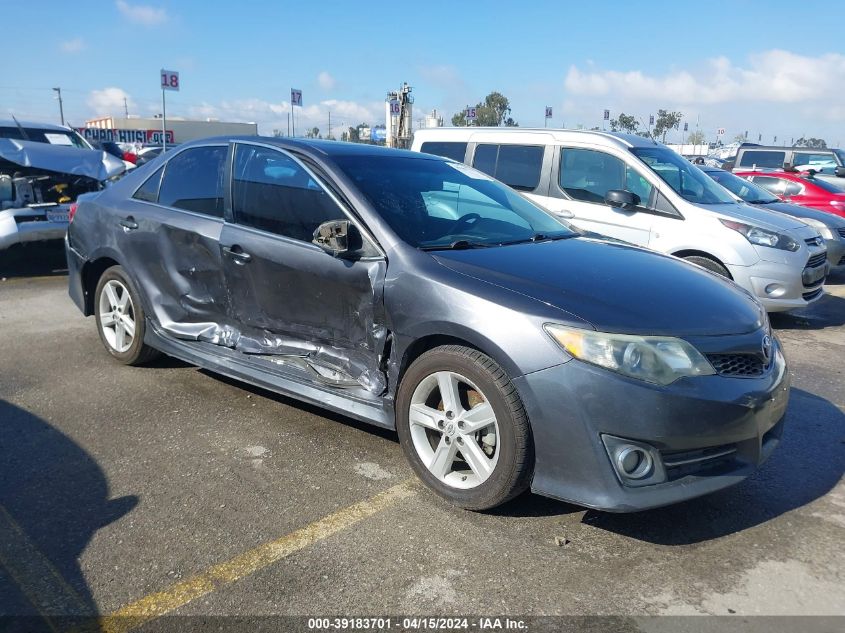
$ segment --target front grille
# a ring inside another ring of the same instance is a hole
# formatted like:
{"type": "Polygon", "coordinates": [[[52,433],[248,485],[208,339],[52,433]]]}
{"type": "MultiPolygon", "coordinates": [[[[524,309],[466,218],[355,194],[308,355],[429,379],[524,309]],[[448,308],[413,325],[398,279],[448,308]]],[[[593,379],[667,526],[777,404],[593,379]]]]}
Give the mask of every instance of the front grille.
{"type": "MultiPolygon", "coordinates": [[[[823,287],[820,287],[812,291],[803,293],[802,296],[805,301],[811,301],[817,298],[822,295],[823,291],[823,287]]],[[[843,261],[839,263],[845,262],[845,257],[843,257],[843,261]]]]}
{"type": "Polygon", "coordinates": [[[822,239],[820,238],[809,238],[804,240],[807,245],[810,246],[820,246],[824,243],[822,239]]]}
{"type": "Polygon", "coordinates": [[[758,356],[750,354],[709,354],[707,357],[712,366],[719,375],[730,377],[756,377],[762,375],[767,368],[762,359],[758,356]]]}
{"type": "Polygon", "coordinates": [[[824,264],[826,260],[827,256],[826,252],[822,252],[817,254],[810,257],[806,265],[807,268],[813,268],[824,264]]]}
{"type": "Polygon", "coordinates": [[[704,474],[700,472],[733,463],[738,449],[734,443],[725,445],[684,451],[660,451],[667,474],[667,480],[672,481],[691,474],[704,474]]]}
{"type": "Polygon", "coordinates": [[[845,227],[841,228],[838,228],[838,233],[841,237],[845,238],[845,227]]]}

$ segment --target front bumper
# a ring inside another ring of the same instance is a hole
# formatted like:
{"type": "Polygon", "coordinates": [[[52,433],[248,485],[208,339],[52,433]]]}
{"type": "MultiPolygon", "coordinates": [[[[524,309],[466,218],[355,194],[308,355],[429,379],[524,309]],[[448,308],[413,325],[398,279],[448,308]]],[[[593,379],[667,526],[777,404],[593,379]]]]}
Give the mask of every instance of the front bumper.
{"type": "MultiPolygon", "coordinates": [[[[61,239],[65,236],[68,225],[68,221],[52,221],[48,219],[46,208],[19,208],[0,211],[0,251],[17,244],[27,242],[61,239]]],[[[50,212],[67,213],[67,205],[49,207],[50,212]]]]}
{"type": "MultiPolygon", "coordinates": [[[[786,311],[805,307],[818,300],[823,296],[824,277],[820,280],[809,284],[805,283],[805,274],[812,271],[808,271],[806,254],[802,261],[774,262],[761,260],[752,266],[742,266],[728,265],[729,272],[736,283],[751,292],[769,312],[786,311]]],[[[812,267],[825,276],[829,270],[829,264],[823,259],[823,270],[819,271],[820,265],[812,267]]]]}
{"type": "Polygon", "coordinates": [[[775,343],[775,359],[765,374],[755,378],[728,378],[719,375],[681,379],[666,387],[636,381],[576,360],[520,377],[514,381],[526,407],[534,437],[536,459],[532,492],[598,509],[617,512],[636,511],[671,504],[725,488],[743,480],[768,458],[780,441],[789,392],[789,375],[779,344],[775,343]],[[614,466],[602,436],[634,440],[652,448],[667,475],[662,482],[649,485],[626,485],[614,466]],[[724,454],[716,460],[706,456],[724,454]]]}

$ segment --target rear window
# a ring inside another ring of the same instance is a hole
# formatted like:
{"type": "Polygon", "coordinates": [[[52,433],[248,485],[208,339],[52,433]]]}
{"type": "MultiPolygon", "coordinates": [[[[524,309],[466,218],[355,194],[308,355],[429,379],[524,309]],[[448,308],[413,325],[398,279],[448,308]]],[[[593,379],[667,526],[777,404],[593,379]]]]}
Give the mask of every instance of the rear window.
{"type": "Polygon", "coordinates": [[[465,157],[467,147],[467,143],[455,142],[426,142],[421,145],[421,152],[435,155],[455,160],[459,162],[463,162],[465,157]]]}
{"type": "Polygon", "coordinates": [[[532,191],[539,185],[544,151],[544,146],[479,144],[476,149],[472,165],[477,169],[497,179],[515,189],[525,191],[532,191]]]}
{"type": "Polygon", "coordinates": [[[772,168],[781,169],[785,161],[786,151],[775,151],[753,150],[751,151],[744,151],[739,162],[739,166],[744,167],[772,168]]]}

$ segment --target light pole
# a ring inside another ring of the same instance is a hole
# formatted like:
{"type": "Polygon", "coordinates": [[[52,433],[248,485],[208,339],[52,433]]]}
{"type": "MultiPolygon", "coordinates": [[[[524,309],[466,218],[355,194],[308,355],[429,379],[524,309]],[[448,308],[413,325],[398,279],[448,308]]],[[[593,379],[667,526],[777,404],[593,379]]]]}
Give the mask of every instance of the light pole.
{"type": "Polygon", "coordinates": [[[61,87],[54,87],[53,89],[58,95],[58,99],[60,111],[60,116],[61,124],[64,125],[65,123],[63,113],[63,105],[61,91],[61,87]]]}

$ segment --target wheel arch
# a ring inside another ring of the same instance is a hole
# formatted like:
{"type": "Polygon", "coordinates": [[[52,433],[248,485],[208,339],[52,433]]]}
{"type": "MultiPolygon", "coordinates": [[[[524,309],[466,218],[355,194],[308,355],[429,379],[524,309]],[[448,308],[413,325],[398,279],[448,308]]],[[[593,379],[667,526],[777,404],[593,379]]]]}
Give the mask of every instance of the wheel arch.
{"type": "Polygon", "coordinates": [[[673,256],[683,259],[687,257],[694,256],[705,258],[714,261],[724,268],[728,273],[729,279],[734,280],[727,265],[719,258],[708,252],[695,249],[683,249],[672,253],[673,256]]]}
{"type": "Polygon", "coordinates": [[[105,271],[113,266],[119,265],[119,262],[110,255],[104,255],[88,261],[83,266],[81,272],[84,303],[84,313],[86,317],[94,314],[94,309],[95,293],[99,280],[105,271]]]}

